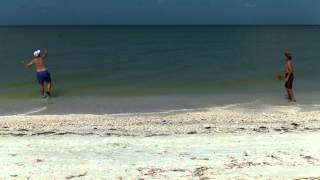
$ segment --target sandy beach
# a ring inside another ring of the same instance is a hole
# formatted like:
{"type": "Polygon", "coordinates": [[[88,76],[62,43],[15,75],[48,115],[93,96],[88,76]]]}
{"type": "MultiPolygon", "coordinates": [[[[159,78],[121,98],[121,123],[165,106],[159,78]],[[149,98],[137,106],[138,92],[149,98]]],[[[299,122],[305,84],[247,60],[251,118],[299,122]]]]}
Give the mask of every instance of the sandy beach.
{"type": "Polygon", "coordinates": [[[1,1],[0,12],[0,58],[1,62],[0,81],[0,180],[197,180],[320,180],[320,52],[320,0],[234,0],[89,0],[42,1],[38,0],[1,1]]]}
{"type": "Polygon", "coordinates": [[[279,106],[272,109],[257,111],[244,110],[227,107],[218,107],[189,112],[161,114],[114,115],[83,115],[13,116],[1,116],[0,121],[0,179],[320,179],[320,173],[320,111],[306,111],[297,106],[279,106]]]}

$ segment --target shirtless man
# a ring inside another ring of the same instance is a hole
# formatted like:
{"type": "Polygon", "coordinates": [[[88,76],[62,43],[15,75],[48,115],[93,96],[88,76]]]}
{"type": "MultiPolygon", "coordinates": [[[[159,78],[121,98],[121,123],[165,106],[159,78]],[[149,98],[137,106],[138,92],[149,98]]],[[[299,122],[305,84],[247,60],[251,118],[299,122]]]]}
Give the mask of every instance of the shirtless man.
{"type": "Polygon", "coordinates": [[[34,64],[36,69],[37,75],[37,80],[40,85],[40,90],[41,94],[43,97],[50,96],[51,94],[51,89],[52,85],[51,78],[49,71],[47,70],[45,65],[45,61],[48,55],[48,51],[46,50],[45,49],[43,53],[39,50],[38,50],[34,52],[34,59],[29,62],[30,63],[25,63],[24,61],[20,62],[26,67],[32,67],[34,64]],[[45,93],[45,89],[44,85],[45,81],[47,84],[47,90],[45,93]]]}
{"type": "Polygon", "coordinates": [[[296,102],[296,101],[293,94],[292,88],[293,84],[294,76],[293,71],[294,73],[294,68],[292,62],[292,58],[291,54],[287,53],[285,53],[285,85],[287,92],[289,101],[292,102],[296,102]]]}

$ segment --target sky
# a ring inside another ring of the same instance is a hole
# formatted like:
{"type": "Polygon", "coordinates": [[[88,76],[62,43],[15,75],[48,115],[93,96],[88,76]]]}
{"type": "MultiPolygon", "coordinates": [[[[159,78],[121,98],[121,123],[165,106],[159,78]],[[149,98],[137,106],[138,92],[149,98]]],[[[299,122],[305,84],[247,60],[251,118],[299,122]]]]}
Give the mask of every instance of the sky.
{"type": "Polygon", "coordinates": [[[320,0],[1,0],[0,5],[0,25],[290,25],[294,24],[303,25],[320,25],[320,0]]]}

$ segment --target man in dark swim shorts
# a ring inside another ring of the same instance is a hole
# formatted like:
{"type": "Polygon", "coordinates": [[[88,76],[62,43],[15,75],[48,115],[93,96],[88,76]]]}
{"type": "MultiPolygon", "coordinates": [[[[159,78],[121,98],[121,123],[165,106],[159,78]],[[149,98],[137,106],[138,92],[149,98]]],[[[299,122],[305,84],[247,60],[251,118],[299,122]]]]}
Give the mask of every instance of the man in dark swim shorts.
{"type": "Polygon", "coordinates": [[[50,96],[51,94],[52,83],[50,74],[45,65],[45,61],[48,55],[48,51],[46,49],[42,54],[40,50],[38,50],[34,52],[34,56],[35,58],[28,63],[24,63],[24,61],[22,61],[22,64],[26,67],[32,67],[34,64],[36,69],[37,75],[37,80],[40,85],[40,91],[42,96],[45,97],[50,96]],[[44,85],[45,81],[47,84],[47,90],[45,94],[45,89],[44,85]]]}
{"type": "Polygon", "coordinates": [[[294,70],[292,62],[292,57],[290,53],[285,53],[285,77],[286,79],[285,83],[285,87],[287,91],[289,101],[292,102],[296,102],[295,98],[294,97],[292,89],[293,87],[294,73],[293,75],[294,70]]]}
{"type": "Polygon", "coordinates": [[[288,76],[288,74],[287,72],[285,76],[287,79],[287,77],[289,78],[288,79],[285,83],[285,87],[288,89],[292,89],[293,84],[294,76],[292,73],[289,77],[288,76]]]}
{"type": "Polygon", "coordinates": [[[46,71],[38,72],[37,73],[37,80],[40,85],[44,84],[45,82],[50,83],[51,83],[51,78],[50,74],[48,70],[44,70],[46,71]]]}

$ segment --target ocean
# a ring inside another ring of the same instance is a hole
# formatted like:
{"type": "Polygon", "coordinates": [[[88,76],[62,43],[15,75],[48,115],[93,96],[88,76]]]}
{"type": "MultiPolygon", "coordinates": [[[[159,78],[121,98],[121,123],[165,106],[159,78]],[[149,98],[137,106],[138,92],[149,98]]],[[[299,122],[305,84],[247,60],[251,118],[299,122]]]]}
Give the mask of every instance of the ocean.
{"type": "Polygon", "coordinates": [[[284,71],[284,52],[292,52],[295,71],[294,91],[299,102],[295,105],[319,108],[320,100],[318,93],[320,89],[320,61],[319,46],[320,40],[320,26],[163,26],[86,26],[39,27],[0,27],[0,58],[1,62],[0,81],[0,115],[63,114],[110,114],[179,112],[211,107],[238,104],[249,109],[270,106],[292,106],[286,101],[283,82],[276,80],[276,76],[284,71]],[[33,50],[47,48],[49,52],[47,67],[51,73],[53,81],[52,99],[41,99],[36,81],[34,69],[28,69],[21,66],[20,61],[32,60],[33,50]]]}

